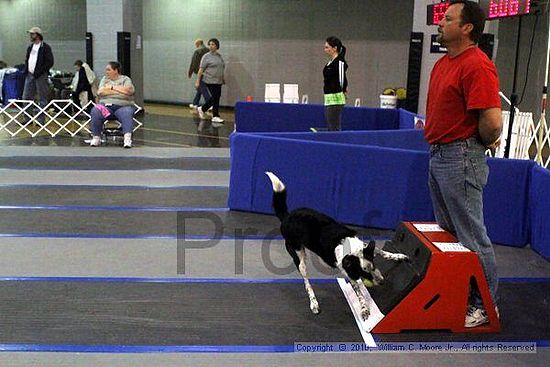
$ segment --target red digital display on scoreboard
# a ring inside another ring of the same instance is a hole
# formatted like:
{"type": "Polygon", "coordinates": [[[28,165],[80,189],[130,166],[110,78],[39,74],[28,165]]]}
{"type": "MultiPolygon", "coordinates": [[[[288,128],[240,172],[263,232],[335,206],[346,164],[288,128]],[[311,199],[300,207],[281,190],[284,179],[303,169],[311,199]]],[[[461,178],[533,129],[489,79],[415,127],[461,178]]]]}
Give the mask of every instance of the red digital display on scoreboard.
{"type": "Polygon", "coordinates": [[[480,4],[484,9],[489,20],[494,19],[513,16],[529,14],[531,9],[531,0],[481,0],[480,4]]]}
{"type": "Polygon", "coordinates": [[[428,24],[434,25],[438,25],[441,20],[444,16],[446,11],[449,6],[449,2],[444,2],[446,3],[442,3],[430,5],[433,7],[431,13],[431,15],[429,10],[428,13],[429,13],[431,19],[428,19],[429,23],[430,21],[432,22],[428,24]]]}
{"type": "MultiPolygon", "coordinates": [[[[488,20],[500,19],[500,18],[517,16],[530,14],[532,7],[532,0],[480,0],[479,3],[482,9],[484,10],[488,20]]],[[[442,3],[428,5],[427,10],[427,25],[438,25],[450,4],[449,2],[440,2],[442,3]]]]}

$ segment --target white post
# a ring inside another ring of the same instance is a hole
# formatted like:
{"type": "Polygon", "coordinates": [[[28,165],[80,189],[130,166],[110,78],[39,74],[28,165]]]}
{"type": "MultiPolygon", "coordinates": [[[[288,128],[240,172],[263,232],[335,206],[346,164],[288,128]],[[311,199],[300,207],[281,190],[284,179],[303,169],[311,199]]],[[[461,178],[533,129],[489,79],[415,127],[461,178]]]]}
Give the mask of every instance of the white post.
{"type": "Polygon", "coordinates": [[[546,118],[545,116],[547,104],[547,96],[548,80],[550,61],[550,12],[548,12],[548,31],[547,48],[547,52],[545,74],[545,80],[543,90],[541,105],[541,116],[538,125],[538,146],[536,158],[536,162],[544,166],[543,162],[542,153],[543,148],[547,139],[545,141],[545,136],[547,133],[546,118]]]}

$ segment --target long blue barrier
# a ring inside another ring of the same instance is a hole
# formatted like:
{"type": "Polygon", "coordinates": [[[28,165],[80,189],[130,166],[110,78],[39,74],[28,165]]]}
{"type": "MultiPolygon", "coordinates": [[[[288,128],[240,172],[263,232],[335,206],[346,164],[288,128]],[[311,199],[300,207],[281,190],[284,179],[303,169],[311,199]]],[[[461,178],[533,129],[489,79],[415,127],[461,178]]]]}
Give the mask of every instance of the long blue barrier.
{"type": "MultiPolygon", "coordinates": [[[[271,103],[255,102],[237,102],[235,108],[236,132],[303,132],[310,131],[310,128],[322,129],[326,127],[323,105],[271,103]]],[[[361,107],[354,107],[346,106],[342,114],[342,130],[381,130],[410,129],[414,128],[416,115],[404,110],[361,107]]]]}
{"type": "Polygon", "coordinates": [[[309,132],[287,132],[259,133],[256,135],[264,135],[270,137],[310,141],[328,142],[335,143],[392,148],[402,149],[428,152],[429,146],[425,140],[422,130],[379,130],[377,131],[354,131],[324,132],[313,133],[309,132]]]}
{"type": "Polygon", "coordinates": [[[531,224],[530,232],[531,242],[531,248],[546,259],[550,261],[550,171],[539,166],[535,165],[532,170],[532,174],[529,193],[529,213],[531,224]]]}
{"type": "MultiPolygon", "coordinates": [[[[232,209],[271,214],[271,187],[263,172],[267,170],[273,171],[286,183],[289,190],[289,208],[302,206],[311,207],[322,211],[346,223],[372,227],[394,229],[401,220],[423,221],[434,220],[427,183],[428,161],[427,145],[421,142],[422,131],[408,130],[387,133],[382,131],[303,134],[292,133],[256,134],[233,134],[231,144],[232,168],[231,172],[228,205],[232,209]],[[354,144],[345,144],[346,138],[354,144]]],[[[529,241],[528,194],[532,161],[489,159],[491,173],[485,190],[484,211],[489,235],[493,242],[515,246],[525,246],[529,241]]]]}
{"type": "Polygon", "coordinates": [[[231,139],[232,164],[228,205],[232,209],[267,213],[271,213],[271,186],[263,171],[273,171],[287,184],[289,205],[292,208],[303,206],[317,209],[346,223],[379,228],[394,228],[402,220],[434,220],[427,185],[428,152],[347,144],[289,139],[252,134],[234,134],[231,139]]]}
{"type": "Polygon", "coordinates": [[[530,221],[528,213],[529,201],[529,189],[531,173],[534,162],[527,160],[504,159],[498,158],[489,158],[488,163],[490,171],[488,182],[484,192],[484,212],[485,222],[489,236],[493,242],[519,247],[525,246],[529,241],[529,233],[530,221]]]}

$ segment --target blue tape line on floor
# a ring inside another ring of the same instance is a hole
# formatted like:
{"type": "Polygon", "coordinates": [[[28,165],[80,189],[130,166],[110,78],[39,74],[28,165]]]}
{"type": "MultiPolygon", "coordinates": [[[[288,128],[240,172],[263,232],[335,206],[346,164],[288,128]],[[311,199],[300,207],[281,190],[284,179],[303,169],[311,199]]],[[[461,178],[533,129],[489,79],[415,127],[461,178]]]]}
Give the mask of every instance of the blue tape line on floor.
{"type": "Polygon", "coordinates": [[[284,353],[294,352],[294,345],[261,345],[257,346],[251,345],[192,345],[170,346],[139,346],[117,345],[69,345],[25,344],[0,344],[0,352],[55,352],[78,353],[284,353]]]}
{"type": "MultiPolygon", "coordinates": [[[[295,353],[295,345],[186,345],[164,346],[149,346],[141,345],[137,346],[119,345],[70,345],[26,344],[0,344],[0,352],[53,352],[76,353],[176,353],[295,353]]],[[[538,340],[536,341],[522,341],[524,342],[536,342],[537,348],[550,347],[550,340],[538,340]]],[[[497,342],[506,342],[504,341],[494,341],[497,342]]]]}
{"type": "Polygon", "coordinates": [[[501,277],[503,278],[499,278],[499,282],[502,283],[546,283],[550,282],[550,278],[546,277],[501,277]]]}
{"type": "MultiPolygon", "coordinates": [[[[58,233],[0,233],[0,238],[22,238],[26,237],[31,238],[57,238],[100,239],[154,239],[193,240],[265,240],[269,241],[278,240],[283,240],[283,236],[269,236],[265,235],[257,236],[227,236],[213,237],[209,235],[185,235],[185,237],[179,237],[175,235],[164,235],[160,234],[144,235],[131,235],[109,234],[80,234],[58,233]]],[[[358,238],[365,240],[371,240],[384,241],[390,238],[383,236],[361,236],[358,238]]]]}
{"type": "MultiPolygon", "coordinates": [[[[278,279],[266,278],[262,279],[242,278],[171,278],[117,277],[0,277],[0,282],[84,282],[95,283],[99,282],[110,283],[184,283],[191,283],[234,284],[303,284],[303,278],[290,278],[278,279]]],[[[315,279],[310,279],[310,283],[321,284],[327,284],[336,283],[336,278],[317,278],[315,279]]]]}
{"type": "MultiPolygon", "coordinates": [[[[302,278],[269,279],[227,278],[170,278],[116,277],[13,277],[5,276],[0,278],[0,282],[97,282],[114,283],[118,282],[123,283],[241,283],[248,284],[252,283],[257,284],[285,284],[304,283],[302,278]]],[[[550,278],[536,277],[532,278],[523,277],[519,278],[498,278],[501,283],[550,283],[550,278]]],[[[336,278],[315,278],[310,280],[311,283],[323,284],[336,283],[336,278]]]]}
{"type": "MultiPolygon", "coordinates": [[[[172,278],[132,277],[13,277],[5,276],[0,278],[0,282],[12,281],[25,282],[118,282],[141,283],[218,283],[269,284],[286,284],[303,283],[303,278],[286,278],[282,279],[274,278],[253,279],[249,278],[172,278]]],[[[550,283],[550,278],[540,277],[535,277],[531,278],[525,277],[519,278],[500,278],[499,281],[505,283],[550,283]]],[[[309,282],[320,284],[336,283],[336,278],[313,278],[309,282]]]]}
{"type": "Polygon", "coordinates": [[[156,189],[161,189],[180,190],[185,189],[192,190],[223,189],[227,190],[229,186],[196,186],[198,185],[190,186],[184,186],[180,185],[174,186],[159,186],[137,185],[75,185],[45,184],[0,184],[0,187],[5,188],[49,188],[56,189],[54,188],[65,189],[99,189],[97,188],[112,190],[133,190],[156,189]]]}
{"type": "MultiPolygon", "coordinates": [[[[487,340],[485,342],[496,343],[536,343],[537,348],[543,348],[550,347],[550,340],[487,340]]],[[[462,343],[466,344],[474,342],[475,343],[482,343],[486,340],[473,341],[472,340],[468,341],[452,341],[438,340],[433,342],[444,344],[449,343],[453,344],[457,344],[462,343]]],[[[379,336],[380,335],[373,334],[374,339],[377,344],[382,343],[393,343],[391,342],[384,341],[384,338],[379,336]]],[[[397,340],[394,342],[399,343],[397,340]]]]}
{"type": "Polygon", "coordinates": [[[23,237],[34,238],[57,238],[88,239],[86,238],[95,239],[149,239],[194,240],[214,240],[212,239],[221,240],[283,240],[282,236],[227,236],[213,237],[209,235],[186,235],[183,237],[179,237],[175,235],[151,234],[153,235],[135,235],[113,234],[82,234],[60,233],[5,233],[0,234],[0,238],[19,238],[23,237]]]}
{"type": "Polygon", "coordinates": [[[225,168],[214,169],[212,168],[208,169],[194,168],[191,167],[187,168],[122,168],[124,169],[115,168],[111,169],[107,168],[92,168],[82,167],[78,168],[70,167],[69,168],[61,167],[42,166],[40,167],[30,167],[8,168],[0,168],[0,171],[14,170],[21,171],[70,171],[74,172],[85,171],[101,171],[105,172],[110,171],[116,172],[125,171],[141,171],[162,172],[185,171],[191,171],[214,172],[229,172],[229,169],[225,168]]]}
{"type": "Polygon", "coordinates": [[[140,207],[118,206],[75,206],[39,205],[0,205],[0,210],[54,210],[77,211],[127,211],[150,212],[202,212],[206,211],[213,212],[225,212],[230,210],[228,207],[202,207],[204,208],[196,207],[140,207]]]}

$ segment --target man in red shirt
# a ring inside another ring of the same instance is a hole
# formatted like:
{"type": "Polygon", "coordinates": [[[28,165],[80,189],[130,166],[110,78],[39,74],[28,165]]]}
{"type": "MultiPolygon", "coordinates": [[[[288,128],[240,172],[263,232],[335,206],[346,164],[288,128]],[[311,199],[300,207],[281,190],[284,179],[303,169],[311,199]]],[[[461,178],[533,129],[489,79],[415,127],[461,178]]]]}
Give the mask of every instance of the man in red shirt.
{"type": "MultiPolygon", "coordinates": [[[[485,153],[486,148],[495,149],[498,145],[502,127],[498,77],[495,66],[476,45],[484,29],[485,15],[477,3],[470,1],[452,1],[439,25],[438,40],[449,51],[434,65],[429,84],[425,133],[426,140],[431,144],[429,175],[429,183],[435,216],[439,225],[457,237],[461,244],[478,254],[483,267],[492,298],[496,303],[497,277],[494,251],[484,224],[482,194],[489,174],[485,153]]],[[[475,327],[489,322],[477,285],[473,283],[465,323],[465,327],[475,327]]]]}

